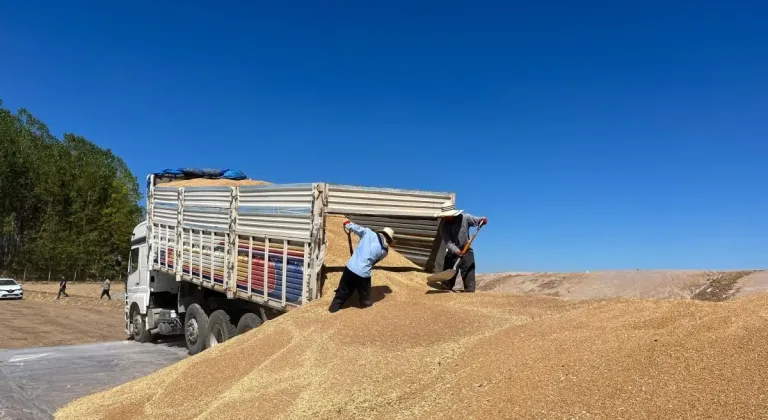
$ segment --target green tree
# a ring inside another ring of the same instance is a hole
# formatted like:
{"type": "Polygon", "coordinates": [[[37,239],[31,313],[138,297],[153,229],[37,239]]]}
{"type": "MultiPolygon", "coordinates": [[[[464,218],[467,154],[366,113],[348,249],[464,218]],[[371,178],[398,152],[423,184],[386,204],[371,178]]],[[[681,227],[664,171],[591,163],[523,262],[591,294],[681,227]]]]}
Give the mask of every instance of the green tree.
{"type": "Polygon", "coordinates": [[[58,139],[52,135],[44,123],[22,108],[16,113],[2,107],[0,100],[0,270],[17,274],[24,270],[31,270],[39,275],[50,271],[71,276],[77,271],[79,279],[116,275],[113,258],[118,253],[125,259],[128,253],[130,233],[142,216],[142,209],[139,204],[140,196],[137,180],[122,159],[81,136],[69,133],[58,139]]]}

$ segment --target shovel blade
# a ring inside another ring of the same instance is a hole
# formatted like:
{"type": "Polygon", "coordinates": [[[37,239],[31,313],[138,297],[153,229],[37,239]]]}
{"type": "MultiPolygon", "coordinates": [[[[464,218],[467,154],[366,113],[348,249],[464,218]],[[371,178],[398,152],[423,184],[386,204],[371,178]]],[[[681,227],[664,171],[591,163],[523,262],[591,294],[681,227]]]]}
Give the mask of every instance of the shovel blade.
{"type": "Polygon", "coordinates": [[[430,275],[427,278],[428,281],[442,281],[449,280],[456,274],[456,270],[452,269],[448,269],[450,270],[445,270],[441,272],[430,275]]]}

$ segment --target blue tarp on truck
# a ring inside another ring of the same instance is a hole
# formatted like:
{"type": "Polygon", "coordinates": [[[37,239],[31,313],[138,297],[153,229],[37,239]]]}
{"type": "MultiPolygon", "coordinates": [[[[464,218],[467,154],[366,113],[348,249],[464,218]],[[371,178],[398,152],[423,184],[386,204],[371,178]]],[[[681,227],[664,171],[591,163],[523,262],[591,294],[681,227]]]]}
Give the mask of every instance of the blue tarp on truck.
{"type": "Polygon", "coordinates": [[[235,169],[198,168],[180,168],[176,169],[165,169],[159,172],[153,174],[158,177],[191,179],[198,178],[220,179],[239,180],[244,180],[248,178],[241,170],[235,169]]]}

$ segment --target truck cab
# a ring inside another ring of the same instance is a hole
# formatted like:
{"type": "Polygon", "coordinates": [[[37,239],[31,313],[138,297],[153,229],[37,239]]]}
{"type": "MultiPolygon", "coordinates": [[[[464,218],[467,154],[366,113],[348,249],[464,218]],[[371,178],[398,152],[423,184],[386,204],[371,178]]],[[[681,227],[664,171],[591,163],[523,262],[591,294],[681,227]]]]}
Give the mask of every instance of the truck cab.
{"type": "Polygon", "coordinates": [[[148,281],[148,265],[146,261],[148,253],[148,248],[146,239],[147,225],[146,221],[136,226],[133,230],[131,238],[131,247],[129,257],[125,288],[126,292],[125,297],[125,331],[130,337],[133,332],[131,326],[133,315],[141,316],[142,315],[146,316],[146,309],[149,296],[148,281]]]}
{"type": "MultiPolygon", "coordinates": [[[[177,314],[176,297],[179,287],[174,276],[165,273],[153,271],[149,260],[149,249],[147,239],[147,221],[137,224],[132,233],[131,247],[126,280],[125,323],[125,332],[136,341],[144,342],[152,340],[152,330],[157,329],[162,314],[173,318],[177,314]]],[[[181,323],[176,324],[176,332],[181,331],[181,323]]]]}

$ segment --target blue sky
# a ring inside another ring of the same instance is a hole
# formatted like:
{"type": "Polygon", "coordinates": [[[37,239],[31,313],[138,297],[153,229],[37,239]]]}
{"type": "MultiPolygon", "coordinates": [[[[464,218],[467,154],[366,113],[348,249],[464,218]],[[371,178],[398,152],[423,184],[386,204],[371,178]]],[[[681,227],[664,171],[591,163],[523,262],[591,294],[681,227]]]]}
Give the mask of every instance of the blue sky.
{"type": "Polygon", "coordinates": [[[138,176],[167,167],[191,166],[240,168],[253,178],[279,182],[321,181],[457,192],[459,207],[490,219],[476,243],[478,271],[585,270],[636,268],[747,268],[768,266],[768,6],[763,2],[647,2],[631,6],[614,2],[340,2],[221,2],[14,2],[0,1],[0,96],[9,108],[25,107],[48,124],[54,133],[75,132],[119,153],[138,176]]]}

